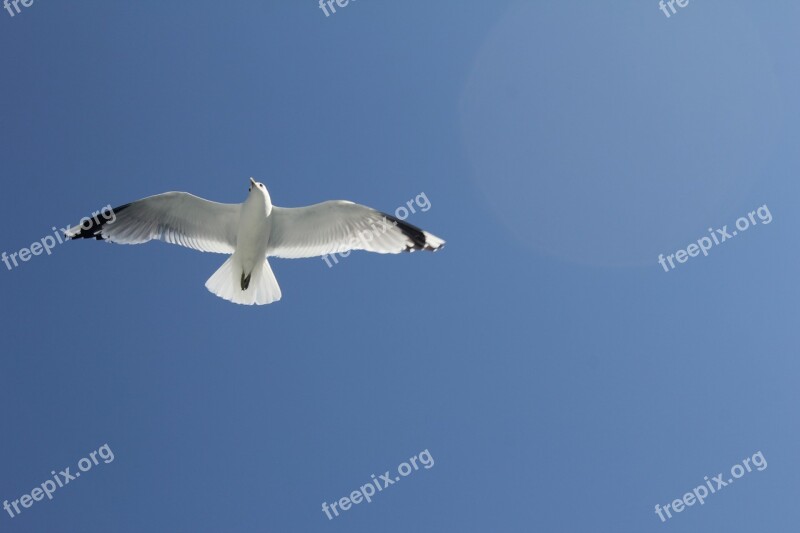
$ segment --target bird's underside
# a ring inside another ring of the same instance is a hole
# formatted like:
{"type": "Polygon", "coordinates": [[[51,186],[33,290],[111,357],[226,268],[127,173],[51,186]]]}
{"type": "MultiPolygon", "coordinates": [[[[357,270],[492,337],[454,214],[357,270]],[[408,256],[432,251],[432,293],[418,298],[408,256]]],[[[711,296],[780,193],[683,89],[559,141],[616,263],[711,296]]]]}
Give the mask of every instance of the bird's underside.
{"type": "Polygon", "coordinates": [[[281,291],[266,258],[306,258],[357,250],[391,254],[420,250],[437,251],[445,244],[443,240],[417,227],[389,215],[349,201],[329,201],[301,208],[283,208],[272,205],[266,188],[251,179],[252,186],[246,202],[239,204],[226,204],[209,201],[185,192],[169,192],[122,205],[100,217],[86,218],[65,233],[69,239],[96,239],[121,244],[141,244],[155,239],[201,251],[228,254],[229,258],[205,284],[208,289],[220,297],[239,304],[267,304],[281,299],[281,291]]]}

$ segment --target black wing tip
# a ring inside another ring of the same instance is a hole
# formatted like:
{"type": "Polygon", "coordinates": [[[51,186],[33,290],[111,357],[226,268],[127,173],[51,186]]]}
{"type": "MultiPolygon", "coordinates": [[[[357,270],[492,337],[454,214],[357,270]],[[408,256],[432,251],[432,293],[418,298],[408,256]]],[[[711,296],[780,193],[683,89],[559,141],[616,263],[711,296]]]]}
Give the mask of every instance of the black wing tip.
{"type": "Polygon", "coordinates": [[[111,213],[114,217],[110,220],[105,211],[97,214],[91,217],[84,217],[81,222],[77,227],[80,231],[72,235],[65,233],[65,237],[70,240],[83,239],[105,240],[102,231],[106,224],[116,219],[116,215],[132,204],[128,203],[115,208],[111,209],[111,213]],[[91,224],[87,228],[84,222],[91,224]],[[99,216],[101,213],[103,216],[99,216]]]}
{"type": "Polygon", "coordinates": [[[405,236],[409,238],[412,243],[403,250],[405,252],[412,252],[422,250],[436,252],[442,248],[443,244],[435,246],[429,243],[425,232],[419,228],[415,226],[386,213],[381,213],[384,217],[392,222],[405,236]]]}

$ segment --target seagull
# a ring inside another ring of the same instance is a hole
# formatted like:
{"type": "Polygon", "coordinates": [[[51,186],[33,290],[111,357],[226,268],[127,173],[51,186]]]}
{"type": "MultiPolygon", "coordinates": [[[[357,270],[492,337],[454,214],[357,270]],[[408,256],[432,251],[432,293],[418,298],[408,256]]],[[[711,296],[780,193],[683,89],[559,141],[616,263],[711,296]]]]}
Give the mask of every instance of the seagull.
{"type": "Polygon", "coordinates": [[[243,203],[231,204],[212,202],[186,192],[167,192],[116,207],[108,216],[81,219],[81,224],[69,228],[65,233],[67,239],[95,239],[121,244],[141,244],[155,239],[200,251],[231,255],[204,285],[210,292],[233,303],[245,305],[264,305],[280,300],[282,293],[268,261],[268,257],[287,258],[307,258],[357,250],[386,254],[394,254],[419,250],[438,251],[445,245],[444,240],[393,216],[350,201],[336,200],[298,208],[284,208],[273,205],[266,186],[250,177],[249,195],[243,203]]]}

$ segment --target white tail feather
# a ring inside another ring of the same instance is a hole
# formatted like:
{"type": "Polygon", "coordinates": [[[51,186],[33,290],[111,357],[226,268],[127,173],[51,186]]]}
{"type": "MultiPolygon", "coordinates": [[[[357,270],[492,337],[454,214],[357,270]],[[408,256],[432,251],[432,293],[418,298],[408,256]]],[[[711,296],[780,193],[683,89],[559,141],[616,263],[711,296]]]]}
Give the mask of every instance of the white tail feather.
{"type": "Polygon", "coordinates": [[[209,278],[205,285],[208,290],[219,297],[237,304],[248,305],[263,305],[272,303],[281,299],[281,290],[268,262],[264,261],[252,272],[248,288],[244,291],[241,286],[243,269],[238,259],[234,254],[209,278]]]}

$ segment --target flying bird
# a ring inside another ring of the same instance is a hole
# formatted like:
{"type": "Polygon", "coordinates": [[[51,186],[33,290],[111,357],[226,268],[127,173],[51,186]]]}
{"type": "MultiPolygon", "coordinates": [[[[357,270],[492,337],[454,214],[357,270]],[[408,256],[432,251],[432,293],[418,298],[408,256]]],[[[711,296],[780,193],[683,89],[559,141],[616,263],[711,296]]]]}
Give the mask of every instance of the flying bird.
{"type": "Polygon", "coordinates": [[[265,305],[281,299],[281,291],[267,258],[306,258],[358,250],[387,254],[420,250],[437,251],[445,245],[444,240],[388,214],[348,201],[328,201],[300,208],[284,208],[273,205],[265,185],[250,178],[249,194],[242,204],[229,204],[212,202],[185,192],[169,192],[145,198],[113,209],[112,216],[84,218],[79,225],[69,228],[65,235],[70,239],[94,239],[123,244],[141,244],[155,239],[205,252],[223,253],[231,255],[204,285],[211,293],[234,303],[248,305],[265,305]]]}

